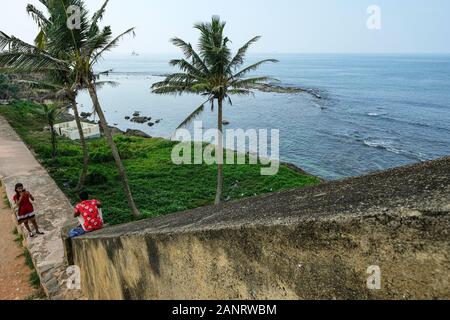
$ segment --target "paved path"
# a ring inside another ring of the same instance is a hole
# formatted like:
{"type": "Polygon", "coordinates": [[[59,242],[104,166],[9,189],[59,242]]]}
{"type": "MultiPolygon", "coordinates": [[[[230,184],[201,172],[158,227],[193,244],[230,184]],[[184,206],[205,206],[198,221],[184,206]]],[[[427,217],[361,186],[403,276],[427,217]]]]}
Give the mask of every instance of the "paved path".
{"type": "Polygon", "coordinates": [[[29,283],[29,279],[31,271],[25,264],[25,259],[22,255],[23,251],[15,241],[15,237],[12,232],[15,228],[15,224],[13,220],[12,211],[9,207],[5,205],[3,200],[5,195],[3,188],[0,186],[0,300],[23,300],[33,296],[36,293],[29,283]]]}
{"type": "Polygon", "coordinates": [[[45,170],[37,161],[29,150],[4,118],[0,116],[0,178],[4,183],[9,199],[12,197],[15,183],[21,182],[34,196],[38,222],[45,235],[34,238],[27,241],[27,246],[32,256],[37,270],[40,275],[43,288],[50,297],[56,299],[66,299],[75,298],[80,294],[75,292],[68,292],[64,283],[66,277],[63,244],[60,236],[61,230],[70,220],[72,209],[68,200],[45,170]]]}

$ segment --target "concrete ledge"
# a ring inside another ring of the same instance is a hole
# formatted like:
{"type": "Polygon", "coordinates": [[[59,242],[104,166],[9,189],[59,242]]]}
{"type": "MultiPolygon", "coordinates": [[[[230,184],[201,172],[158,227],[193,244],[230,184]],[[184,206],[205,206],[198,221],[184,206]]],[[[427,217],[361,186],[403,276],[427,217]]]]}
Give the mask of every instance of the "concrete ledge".
{"type": "Polygon", "coordinates": [[[83,290],[90,299],[450,299],[450,157],[435,161],[293,191],[283,192],[215,207],[208,207],[110,228],[72,240],[74,262],[81,268],[83,290]],[[369,290],[366,284],[368,266],[379,266],[382,273],[382,290],[369,290]]]}

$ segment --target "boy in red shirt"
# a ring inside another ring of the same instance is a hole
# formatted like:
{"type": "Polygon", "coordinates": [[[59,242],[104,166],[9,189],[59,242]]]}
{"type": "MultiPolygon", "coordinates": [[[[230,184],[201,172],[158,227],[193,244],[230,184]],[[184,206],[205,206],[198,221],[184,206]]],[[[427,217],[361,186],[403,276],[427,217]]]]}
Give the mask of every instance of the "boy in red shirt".
{"type": "Polygon", "coordinates": [[[83,235],[86,233],[92,232],[103,228],[103,219],[101,213],[99,209],[102,206],[100,201],[93,199],[89,201],[89,195],[87,192],[83,192],[79,195],[81,202],[76,205],[74,211],[74,217],[78,218],[80,224],[77,228],[73,229],[69,232],[69,238],[72,238],[83,235]]]}

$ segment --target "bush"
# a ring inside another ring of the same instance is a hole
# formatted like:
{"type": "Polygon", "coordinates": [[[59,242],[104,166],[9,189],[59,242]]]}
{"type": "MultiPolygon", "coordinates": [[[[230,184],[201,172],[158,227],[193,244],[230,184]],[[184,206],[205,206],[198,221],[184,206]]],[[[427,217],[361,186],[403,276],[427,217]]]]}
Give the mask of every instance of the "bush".
{"type": "Polygon", "coordinates": [[[101,148],[103,149],[97,149],[94,151],[90,153],[90,160],[94,163],[100,164],[108,162],[114,161],[114,158],[110,150],[105,148],[101,148]]]}
{"type": "Polygon", "coordinates": [[[105,184],[108,182],[108,178],[107,175],[100,171],[96,169],[95,169],[88,173],[88,174],[86,178],[86,182],[90,185],[100,185],[105,184]]]}
{"type": "Polygon", "coordinates": [[[15,98],[18,92],[18,87],[11,83],[9,77],[3,74],[0,74],[0,99],[10,99],[15,98]]]}

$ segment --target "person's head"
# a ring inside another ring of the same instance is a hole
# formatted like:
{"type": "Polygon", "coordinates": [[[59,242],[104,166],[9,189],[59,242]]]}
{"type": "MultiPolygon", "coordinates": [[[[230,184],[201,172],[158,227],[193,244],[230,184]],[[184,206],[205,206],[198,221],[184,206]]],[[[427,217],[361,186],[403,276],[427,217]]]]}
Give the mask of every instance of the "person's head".
{"type": "Polygon", "coordinates": [[[79,196],[80,200],[85,201],[87,201],[89,198],[89,194],[86,192],[84,191],[80,193],[79,196]]]}
{"type": "Polygon", "coordinates": [[[18,195],[19,194],[24,191],[24,187],[22,183],[17,183],[15,186],[15,191],[18,195]]]}

